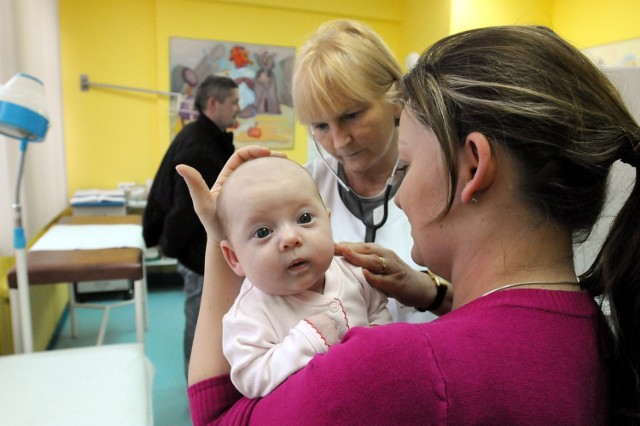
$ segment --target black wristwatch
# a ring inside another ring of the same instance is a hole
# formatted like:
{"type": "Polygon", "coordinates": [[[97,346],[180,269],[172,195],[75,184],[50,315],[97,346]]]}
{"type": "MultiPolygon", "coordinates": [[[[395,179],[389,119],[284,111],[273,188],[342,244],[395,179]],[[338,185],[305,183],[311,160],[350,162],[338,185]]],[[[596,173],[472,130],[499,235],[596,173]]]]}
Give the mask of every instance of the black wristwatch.
{"type": "Polygon", "coordinates": [[[436,287],[437,293],[431,305],[427,307],[416,307],[415,309],[421,312],[432,311],[438,309],[441,305],[445,297],[448,290],[448,286],[444,283],[440,281],[439,277],[434,274],[429,270],[421,271],[427,273],[434,283],[436,287]]]}

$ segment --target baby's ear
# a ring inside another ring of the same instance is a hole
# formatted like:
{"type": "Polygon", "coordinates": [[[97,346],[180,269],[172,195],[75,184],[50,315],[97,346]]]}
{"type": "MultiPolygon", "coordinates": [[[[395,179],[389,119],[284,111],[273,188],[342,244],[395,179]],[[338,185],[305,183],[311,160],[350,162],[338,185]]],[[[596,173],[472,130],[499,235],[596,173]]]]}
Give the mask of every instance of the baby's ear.
{"type": "Polygon", "coordinates": [[[222,251],[224,257],[226,261],[235,274],[241,277],[245,277],[243,269],[233,248],[228,240],[224,240],[220,242],[220,247],[222,251]]]}

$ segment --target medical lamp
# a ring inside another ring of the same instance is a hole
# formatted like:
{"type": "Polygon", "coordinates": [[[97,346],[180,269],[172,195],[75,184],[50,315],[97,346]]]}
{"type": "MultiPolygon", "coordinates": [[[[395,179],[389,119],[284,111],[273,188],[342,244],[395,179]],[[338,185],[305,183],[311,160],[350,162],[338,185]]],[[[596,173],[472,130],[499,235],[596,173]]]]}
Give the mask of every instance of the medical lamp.
{"type": "MultiPolygon", "coordinates": [[[[14,212],[14,231],[13,240],[15,252],[20,322],[22,334],[22,352],[33,352],[33,343],[29,295],[29,286],[25,248],[27,243],[22,225],[22,215],[20,201],[20,186],[28,142],[36,142],[43,141],[47,131],[49,122],[46,110],[43,82],[32,76],[24,73],[18,73],[0,88],[0,134],[20,140],[20,151],[15,188],[15,202],[11,205],[14,212]]],[[[18,352],[21,348],[13,348],[18,352]]]]}

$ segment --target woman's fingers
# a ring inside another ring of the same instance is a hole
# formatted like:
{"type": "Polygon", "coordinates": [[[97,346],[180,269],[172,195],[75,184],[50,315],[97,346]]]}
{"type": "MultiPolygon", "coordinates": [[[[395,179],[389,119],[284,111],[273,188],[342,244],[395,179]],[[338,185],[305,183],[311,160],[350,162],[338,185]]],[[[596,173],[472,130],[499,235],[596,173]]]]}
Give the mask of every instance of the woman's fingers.
{"type": "Polygon", "coordinates": [[[206,183],[199,172],[194,168],[190,166],[184,164],[176,165],[176,170],[180,176],[182,176],[186,183],[189,189],[192,198],[198,198],[203,196],[205,192],[209,192],[209,188],[207,187],[206,183]]]}
{"type": "Polygon", "coordinates": [[[194,208],[200,220],[210,236],[216,240],[220,240],[223,236],[216,215],[216,204],[217,196],[224,183],[231,173],[243,163],[261,157],[272,156],[287,157],[284,154],[271,152],[269,149],[255,145],[243,147],[235,151],[229,159],[218,176],[210,190],[199,172],[192,167],[182,164],[176,166],[176,170],[183,178],[188,186],[189,192],[193,202],[194,208]]]}
{"type": "Polygon", "coordinates": [[[209,198],[211,195],[208,187],[201,175],[196,169],[187,165],[181,164],[176,166],[176,170],[185,181],[188,187],[195,209],[199,216],[203,213],[206,213],[207,204],[211,202],[209,198]]]}
{"type": "Polygon", "coordinates": [[[188,187],[195,211],[206,230],[209,235],[217,240],[221,239],[221,233],[216,219],[215,210],[215,194],[210,191],[206,183],[199,172],[195,169],[183,164],[176,166],[176,170],[184,179],[188,187]]]}
{"type": "Polygon", "coordinates": [[[361,243],[341,242],[334,245],[334,253],[343,257],[351,263],[361,267],[375,274],[382,275],[390,275],[402,270],[404,266],[398,256],[391,250],[385,248],[377,244],[369,243],[361,243]]]}

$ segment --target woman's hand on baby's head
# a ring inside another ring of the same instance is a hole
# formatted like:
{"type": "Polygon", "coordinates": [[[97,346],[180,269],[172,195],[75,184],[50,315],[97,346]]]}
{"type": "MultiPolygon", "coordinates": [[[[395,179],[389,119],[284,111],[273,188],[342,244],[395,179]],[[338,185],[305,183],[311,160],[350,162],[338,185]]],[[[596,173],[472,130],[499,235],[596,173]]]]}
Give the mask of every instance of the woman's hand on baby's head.
{"type": "Polygon", "coordinates": [[[216,211],[217,197],[224,183],[235,169],[245,162],[254,159],[262,157],[271,156],[286,157],[285,154],[274,152],[266,148],[252,144],[251,146],[243,147],[235,151],[224,166],[210,190],[199,172],[192,167],[182,164],[176,166],[176,171],[184,178],[189,190],[194,205],[194,209],[206,230],[208,235],[218,241],[224,239],[224,233],[217,218],[216,211]]]}

